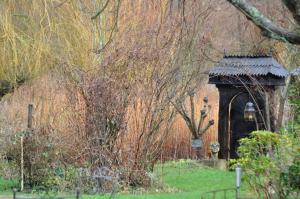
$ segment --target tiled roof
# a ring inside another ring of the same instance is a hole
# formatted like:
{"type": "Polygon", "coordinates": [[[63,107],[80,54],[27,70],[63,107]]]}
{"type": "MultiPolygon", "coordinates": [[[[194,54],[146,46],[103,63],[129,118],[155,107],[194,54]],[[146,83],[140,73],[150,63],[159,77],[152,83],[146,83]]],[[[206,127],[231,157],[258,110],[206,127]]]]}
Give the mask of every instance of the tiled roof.
{"type": "Polygon", "coordinates": [[[272,74],[279,77],[285,77],[288,75],[288,71],[281,65],[271,56],[239,56],[233,55],[235,56],[226,56],[209,71],[209,75],[225,76],[242,75],[259,76],[259,75],[263,76],[268,74],[272,74]]]}

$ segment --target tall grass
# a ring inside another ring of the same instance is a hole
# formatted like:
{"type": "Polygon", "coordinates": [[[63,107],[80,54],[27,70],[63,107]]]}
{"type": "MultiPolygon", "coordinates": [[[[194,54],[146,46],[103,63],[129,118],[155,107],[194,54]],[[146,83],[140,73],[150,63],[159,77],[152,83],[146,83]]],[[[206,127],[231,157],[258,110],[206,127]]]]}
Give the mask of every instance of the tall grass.
{"type": "MultiPolygon", "coordinates": [[[[165,142],[162,153],[162,159],[165,160],[169,159],[188,158],[192,158],[194,154],[191,148],[191,133],[182,117],[178,114],[172,123],[172,126],[168,135],[165,142]]],[[[196,119],[199,119],[200,115],[200,111],[202,107],[203,103],[203,97],[207,96],[209,100],[209,103],[212,107],[211,113],[207,116],[216,121],[214,125],[210,127],[208,131],[204,134],[203,138],[204,142],[204,152],[206,156],[210,156],[210,151],[209,146],[211,142],[218,141],[218,113],[219,109],[218,104],[219,99],[218,93],[214,86],[208,85],[203,85],[197,92],[195,97],[195,101],[196,119]]],[[[128,112],[128,119],[127,133],[123,143],[125,148],[130,148],[132,143],[136,143],[140,132],[140,129],[143,124],[143,116],[144,108],[141,103],[136,103],[136,106],[129,107],[128,112]]]]}

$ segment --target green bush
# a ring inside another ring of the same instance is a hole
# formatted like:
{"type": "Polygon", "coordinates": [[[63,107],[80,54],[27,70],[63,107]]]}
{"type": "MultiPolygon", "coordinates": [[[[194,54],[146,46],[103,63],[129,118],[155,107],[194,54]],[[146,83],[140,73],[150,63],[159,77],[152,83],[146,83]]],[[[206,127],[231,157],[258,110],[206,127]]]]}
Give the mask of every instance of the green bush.
{"type": "Polygon", "coordinates": [[[289,191],[296,192],[300,190],[300,156],[297,156],[292,165],[289,167],[287,171],[283,172],[282,172],[281,176],[281,180],[284,186],[286,187],[290,187],[291,188],[286,191],[289,191]]]}
{"type": "Polygon", "coordinates": [[[19,187],[18,178],[18,169],[16,169],[16,163],[12,161],[8,161],[1,158],[0,161],[0,191],[10,190],[10,189],[19,187]]]}
{"type": "MultiPolygon", "coordinates": [[[[60,167],[58,166],[53,168],[49,168],[43,171],[45,171],[45,172],[43,176],[33,189],[42,189],[42,191],[47,191],[45,192],[54,191],[70,191],[75,189],[79,181],[79,179],[78,168],[74,167],[70,165],[66,167],[60,167]]],[[[38,191],[40,190],[35,190],[38,191]]]]}
{"type": "Polygon", "coordinates": [[[0,177],[1,177],[8,180],[17,179],[19,176],[19,170],[17,165],[15,161],[9,161],[5,160],[2,158],[0,158],[0,177]]]}
{"type": "Polygon", "coordinates": [[[300,90],[299,83],[300,85],[300,80],[294,79],[293,79],[289,88],[289,101],[293,108],[294,109],[295,117],[293,118],[298,125],[300,124],[300,90]]]}
{"type": "Polygon", "coordinates": [[[299,183],[299,138],[293,134],[286,133],[278,134],[266,131],[257,131],[252,133],[250,138],[245,138],[240,141],[240,146],[238,150],[240,158],[238,161],[242,166],[244,172],[243,179],[257,194],[259,198],[297,198],[298,191],[300,191],[298,181],[299,183]]]}

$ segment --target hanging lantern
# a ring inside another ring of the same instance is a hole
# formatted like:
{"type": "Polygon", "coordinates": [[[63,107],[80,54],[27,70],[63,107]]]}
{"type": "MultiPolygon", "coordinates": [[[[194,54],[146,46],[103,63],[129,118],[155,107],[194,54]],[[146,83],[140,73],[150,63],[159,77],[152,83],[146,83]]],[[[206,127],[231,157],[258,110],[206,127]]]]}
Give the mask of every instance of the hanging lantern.
{"type": "Polygon", "coordinates": [[[245,107],[244,112],[244,119],[247,121],[255,121],[255,110],[254,106],[252,102],[248,102],[245,107]]]}

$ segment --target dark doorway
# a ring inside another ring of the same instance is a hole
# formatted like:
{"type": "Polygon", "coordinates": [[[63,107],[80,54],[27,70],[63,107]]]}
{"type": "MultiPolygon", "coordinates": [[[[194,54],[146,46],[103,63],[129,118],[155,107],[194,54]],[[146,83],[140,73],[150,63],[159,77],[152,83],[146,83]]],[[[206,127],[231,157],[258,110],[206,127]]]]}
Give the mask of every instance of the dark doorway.
{"type": "Polygon", "coordinates": [[[256,130],[256,126],[255,122],[253,122],[245,121],[244,116],[244,109],[247,102],[252,101],[251,98],[248,93],[241,93],[236,96],[233,99],[231,103],[230,116],[230,126],[229,143],[228,141],[230,157],[232,159],[238,158],[237,150],[239,146],[239,140],[248,136],[251,132],[256,130]]]}

